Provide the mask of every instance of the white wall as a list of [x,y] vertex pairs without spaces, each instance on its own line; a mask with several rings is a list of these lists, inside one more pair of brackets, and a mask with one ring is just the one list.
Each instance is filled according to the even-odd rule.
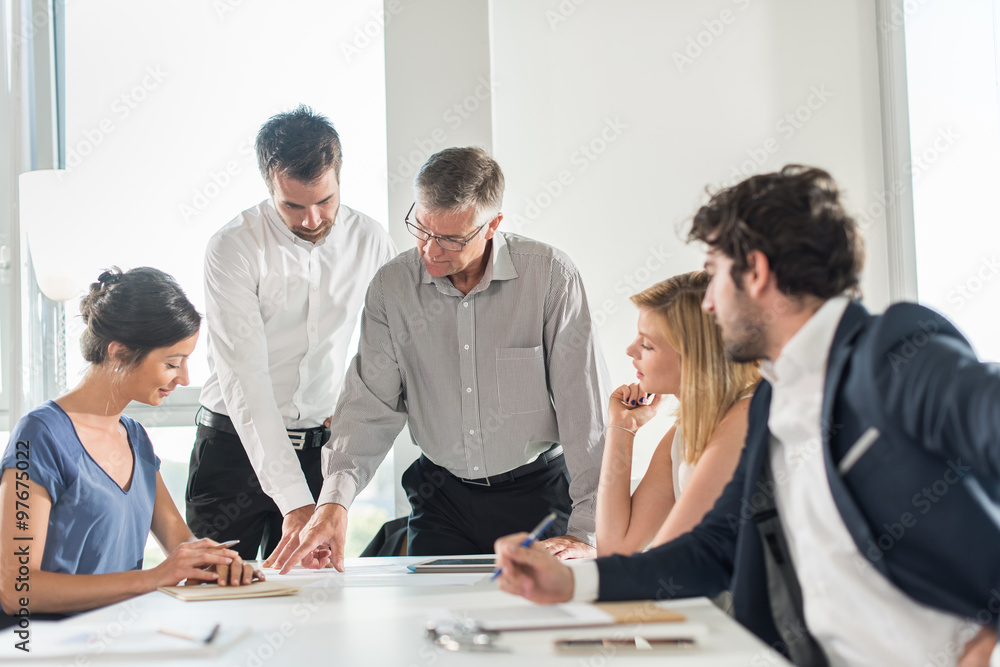
[[[411,246],[399,222],[410,202],[408,189],[393,182],[393,174],[406,170],[406,156],[425,157],[446,146],[476,144],[491,147],[507,176],[504,227],[549,242],[568,252],[582,271],[614,382],[627,382],[633,377],[624,349],[634,335],[635,315],[627,296],[659,280],[701,266],[701,252],[684,244],[679,232],[705,197],[705,187],[730,183],[796,161],[827,168],[839,181],[851,206],[862,214],[870,260],[862,282],[869,306],[878,311],[889,302],[884,222],[878,207],[883,189],[875,0],[705,0],[697,2],[562,0],[437,0],[419,3],[403,2],[386,29],[387,105],[390,187],[390,227],[402,249]],[[636,471],[643,470],[655,440],[650,434],[664,431],[671,415],[665,413],[638,441]],[[476,108],[457,124],[445,116],[464,100]],[[483,75],[490,76],[492,110],[479,102]],[[396,447],[397,476],[415,450]]]
[[[875,14],[872,0],[825,2],[794,0],[708,0],[699,2],[539,0],[496,0],[491,5],[494,90],[494,151],[506,174],[505,226],[564,249],[578,265],[585,280],[614,382],[629,382],[635,375],[623,350],[635,335],[635,312],[627,296],[657,281],[701,266],[701,250],[685,246],[678,231],[705,198],[705,187],[732,183],[752,173],[772,170],[796,161],[826,168],[837,178],[852,208],[868,209],[883,189]],[[879,310],[888,303],[883,219],[863,217],[869,258],[863,286],[869,305]],[[664,432],[666,421],[645,430],[639,447],[647,456],[654,441],[649,433]]]

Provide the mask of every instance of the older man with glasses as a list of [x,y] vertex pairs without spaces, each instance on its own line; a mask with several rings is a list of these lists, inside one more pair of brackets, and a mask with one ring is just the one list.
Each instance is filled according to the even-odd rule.
[[565,254],[545,244],[499,230],[504,181],[499,164],[479,148],[450,148],[436,154],[421,168],[415,183],[416,200],[405,218],[406,228],[418,239],[417,247],[398,256],[378,271],[367,292],[358,354],[350,365],[324,453],[324,483],[315,515],[300,533],[287,535],[275,565],[286,571],[299,562],[315,568],[330,563],[342,571],[348,506],[370,480],[405,423],[422,454],[404,474],[402,482],[411,504],[406,548],[410,555],[491,554],[496,536],[530,527],[552,510],[559,517],[543,544],[562,558],[593,554],[595,497],[604,437],[603,402],[611,390],[579,273]]

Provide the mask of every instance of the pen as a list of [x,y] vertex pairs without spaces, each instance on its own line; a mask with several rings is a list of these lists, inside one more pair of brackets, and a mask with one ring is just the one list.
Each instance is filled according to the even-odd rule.
[[[523,541],[520,546],[524,548],[530,547],[538,538],[557,518],[556,512],[551,512],[545,516]],[[494,581],[502,572],[502,568],[496,567],[489,581]]]
[[237,544],[241,541],[238,539],[233,539],[235,540],[230,540],[219,544],[214,546],[213,548],[220,549],[225,548],[229,548]]
[[202,637],[193,636],[184,632],[166,628],[158,628],[158,632],[171,636],[199,643],[208,644],[212,643],[217,636],[220,630],[221,624],[217,623],[206,636]]

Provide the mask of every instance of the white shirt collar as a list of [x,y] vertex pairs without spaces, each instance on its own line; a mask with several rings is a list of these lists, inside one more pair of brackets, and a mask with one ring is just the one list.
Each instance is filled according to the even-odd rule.
[[765,360],[761,365],[761,375],[774,386],[782,382],[790,382],[804,374],[822,372],[826,365],[837,327],[850,301],[847,296],[842,295],[828,299],[816,312],[783,347],[777,359],[773,361]]
[[267,198],[264,202],[265,217],[281,237],[297,245],[309,249],[322,247],[332,236],[341,232],[344,225],[342,224],[348,216],[342,205],[338,209],[337,216],[330,234],[314,243],[296,236],[287,226],[277,211],[272,198]]

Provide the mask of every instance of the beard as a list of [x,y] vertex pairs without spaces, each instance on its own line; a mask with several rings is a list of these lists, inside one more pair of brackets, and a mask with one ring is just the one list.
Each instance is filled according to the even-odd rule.
[[738,363],[754,362],[766,358],[767,347],[766,340],[765,314],[762,308],[753,304],[743,292],[737,290],[738,298],[732,303],[732,311],[726,319],[726,326],[720,325],[726,355],[729,360]]

